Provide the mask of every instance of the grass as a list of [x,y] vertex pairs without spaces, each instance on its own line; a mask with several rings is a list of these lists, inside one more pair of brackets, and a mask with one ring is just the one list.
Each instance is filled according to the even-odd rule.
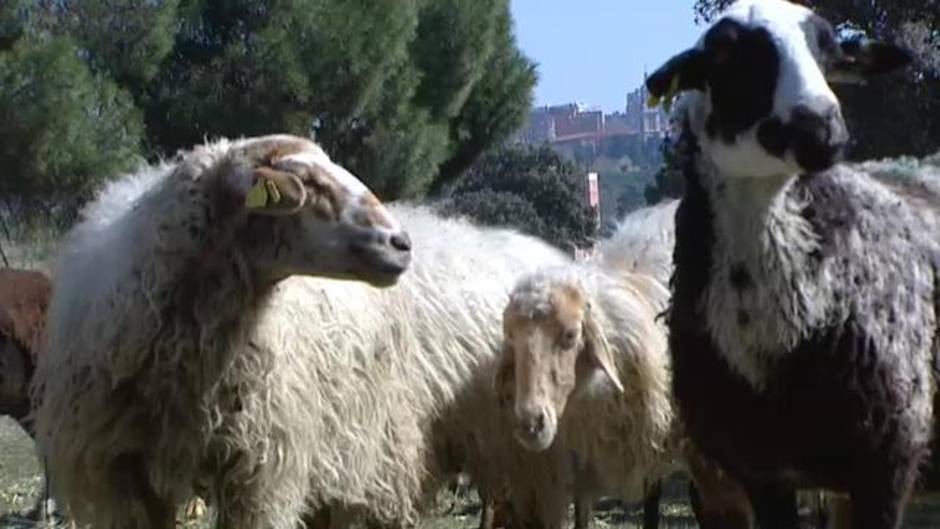
[[[0,529],[29,528],[17,514],[31,509],[42,491],[42,480],[32,441],[15,422],[6,417],[0,417],[0,516]],[[476,529],[479,523],[480,503],[475,492],[456,494],[444,489],[439,493],[435,506],[416,529]],[[691,529],[697,527],[686,501],[687,482],[684,476],[676,475],[664,484],[660,528],[665,529]],[[642,525],[642,509],[640,505],[604,500],[595,505],[592,529],[639,529]],[[924,529],[940,527],[940,493],[919,496],[909,507],[904,529]],[[192,520],[186,520],[180,512],[178,528],[183,529],[209,529],[210,516]],[[814,526],[807,521],[804,527]],[[808,515],[808,511],[804,509],[803,515]]]
[[[49,272],[48,266],[62,235],[62,231],[52,225],[38,222],[24,223],[12,223],[7,218],[6,229],[0,232],[0,250],[10,266],[16,268],[39,269]],[[0,257],[0,267],[4,264]]]

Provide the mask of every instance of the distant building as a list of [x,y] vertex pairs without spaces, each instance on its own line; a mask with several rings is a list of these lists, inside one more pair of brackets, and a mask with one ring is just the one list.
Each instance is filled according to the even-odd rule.
[[601,110],[577,103],[538,107],[531,110],[525,125],[514,137],[512,141],[516,143],[539,144],[546,142],[555,144],[587,146],[596,149],[603,140],[618,136],[639,136],[644,139],[665,137],[670,131],[671,125],[668,116],[661,106],[656,108],[647,108],[648,93],[644,85],[635,90],[627,94],[625,111],[605,115]]
[[547,107],[539,107],[531,110],[524,126],[517,134],[515,139],[516,143],[537,144],[554,141],[556,134],[555,122]]
[[629,135],[638,134],[640,129],[632,123],[627,114],[623,112],[614,112],[616,113],[606,115],[604,118],[604,129],[607,134],[620,135]]
[[636,128],[645,139],[653,137],[662,138],[668,135],[671,129],[669,116],[663,109],[661,105],[651,109],[647,105],[649,94],[644,84],[635,90],[627,94],[626,101],[626,116],[632,126]]

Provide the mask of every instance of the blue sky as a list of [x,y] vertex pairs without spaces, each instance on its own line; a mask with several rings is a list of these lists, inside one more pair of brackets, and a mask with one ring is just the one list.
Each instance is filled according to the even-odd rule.
[[601,107],[607,112],[624,109],[626,92],[639,86],[643,80],[644,68],[651,72],[672,55],[693,44],[701,29],[693,24],[692,0],[511,0],[517,38],[521,49],[538,64],[539,82],[535,91],[536,105],[557,104],[576,101]]

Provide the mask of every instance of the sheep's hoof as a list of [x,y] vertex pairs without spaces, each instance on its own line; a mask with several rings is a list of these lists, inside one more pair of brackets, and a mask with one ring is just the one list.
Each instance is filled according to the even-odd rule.
[[203,499],[199,497],[195,497],[187,503],[185,510],[185,518],[188,520],[193,520],[201,518],[205,516],[207,508]]

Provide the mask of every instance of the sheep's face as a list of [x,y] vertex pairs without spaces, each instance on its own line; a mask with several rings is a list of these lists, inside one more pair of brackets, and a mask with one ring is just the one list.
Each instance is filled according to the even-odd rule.
[[599,370],[603,371],[618,388],[622,389],[615,373],[607,346],[591,315],[590,306],[582,289],[573,285],[557,285],[536,293],[525,284],[514,292],[511,300],[504,312],[504,347],[495,383],[503,407],[510,410],[516,439],[528,450],[539,451],[547,449],[555,439],[559,422],[573,393],[588,384],[588,380]]
[[226,174],[246,214],[245,226],[238,235],[238,243],[245,245],[245,254],[261,276],[276,280],[292,275],[311,275],[365,281],[380,287],[394,284],[410,263],[411,247],[409,236],[365,185],[342,167],[336,164],[313,142],[293,136],[269,136],[248,141],[233,150],[232,164]]
[[690,91],[683,103],[688,123],[704,154],[722,175],[733,177],[789,176],[807,171],[823,171],[838,162],[849,138],[837,99],[826,81],[850,81],[902,67],[909,62],[909,54],[899,48],[882,43],[858,40],[839,42],[836,32],[828,22],[801,5],[781,0],[738,0],[712,25],[694,47],[674,57],[650,76],[646,83],[652,98],[671,97],[677,92]]

